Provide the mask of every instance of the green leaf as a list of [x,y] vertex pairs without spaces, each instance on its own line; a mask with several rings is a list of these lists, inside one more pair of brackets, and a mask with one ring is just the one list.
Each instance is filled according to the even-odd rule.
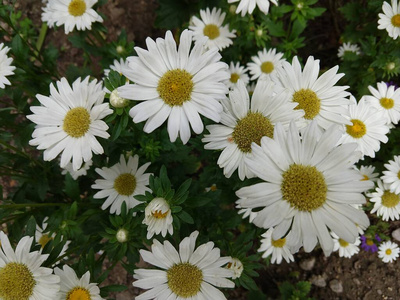
[[102,292],[108,292],[106,293],[115,292],[121,292],[127,289],[128,288],[124,285],[107,285],[109,286],[102,287],[100,288]]
[[28,221],[27,224],[26,231],[26,235],[31,236],[35,236],[36,228],[36,221],[34,217],[35,216],[31,216]]
[[192,217],[186,212],[184,211],[182,211],[176,215],[183,221],[189,224],[194,224],[194,221]]

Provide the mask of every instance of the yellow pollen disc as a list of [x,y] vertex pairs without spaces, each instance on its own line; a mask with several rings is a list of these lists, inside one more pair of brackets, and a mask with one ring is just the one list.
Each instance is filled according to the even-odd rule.
[[381,201],[383,206],[390,208],[394,207],[398,204],[400,200],[399,195],[398,195],[387,190],[383,192],[382,199]]
[[350,244],[348,242],[340,238],[339,239],[339,243],[341,247],[346,247]]
[[235,73],[232,73],[230,79],[231,82],[233,83],[237,83],[237,81],[238,81],[240,77],[239,74]]
[[397,178],[400,179],[400,170],[397,174]]
[[40,238],[38,242],[40,244],[43,249],[47,243],[51,240],[52,240],[52,237],[48,236],[50,235],[44,234],[40,237]]
[[204,28],[203,30],[203,34],[208,37],[209,37],[210,40],[212,40],[220,36],[220,31],[218,26],[214,24],[207,24]]
[[5,300],[28,300],[31,295],[32,295],[34,287],[36,284],[32,273],[25,264],[13,262],[7,264],[2,268],[0,268],[0,299]]
[[298,164],[292,164],[282,175],[283,178],[281,188],[283,199],[289,202],[291,206],[300,211],[306,211],[310,212],[318,208],[324,204],[326,200],[327,186],[323,174],[313,166],[306,166]]
[[91,297],[89,292],[87,289],[80,287],[76,287],[70,291],[67,295],[66,300],[91,300]]
[[393,108],[394,104],[394,100],[393,99],[384,97],[385,98],[381,98],[380,101],[381,106],[386,109],[390,109]]
[[157,91],[162,99],[165,103],[171,106],[180,106],[186,101],[191,100],[191,95],[193,88],[192,75],[185,70],[179,69],[174,69],[166,72],[161,78],[158,83]]
[[398,14],[394,15],[391,19],[391,22],[394,27],[400,27],[400,14]]
[[75,17],[77,17],[83,15],[86,11],[86,4],[84,0],[72,0],[69,5],[68,8],[68,10],[69,14]]
[[86,109],[82,107],[77,107],[68,111],[64,119],[63,124],[63,130],[70,136],[75,138],[79,138],[85,135],[89,129],[91,121],[90,119],[90,115]]
[[197,267],[189,263],[181,263],[173,266],[167,270],[167,275],[168,285],[172,292],[178,296],[184,298],[188,298],[197,295],[200,290],[201,284],[203,279],[203,275],[201,270]]
[[238,121],[236,125],[232,134],[233,139],[236,144],[241,151],[246,153],[251,152],[251,147],[252,141],[259,145],[263,136],[267,136],[273,138],[274,127],[271,123],[269,119],[258,112],[248,112],[247,116]]
[[152,216],[158,219],[164,219],[167,215],[169,211],[168,209],[165,213],[164,212],[163,214],[161,210],[157,210],[153,212],[152,211]]
[[114,188],[118,193],[118,194],[127,196],[132,195],[136,188],[136,178],[132,174],[126,173],[122,173],[124,174],[121,174],[115,179],[114,184]]
[[294,108],[297,109],[303,109],[305,113],[304,118],[310,120],[311,120],[316,116],[317,116],[320,111],[320,106],[321,102],[319,98],[317,96],[315,92],[309,89],[302,89],[300,90],[295,92],[293,96],[293,102],[297,102],[299,104]]
[[280,238],[282,239],[275,240],[271,238],[271,242],[272,246],[274,246],[276,248],[281,248],[285,245],[286,241],[286,239],[284,238]]
[[267,74],[271,73],[274,69],[274,64],[272,62],[268,61],[261,63],[261,70],[262,72]]
[[369,180],[369,177],[367,175],[363,175],[363,179],[361,179],[361,181],[365,181]]
[[367,130],[365,124],[361,121],[357,119],[353,119],[350,121],[354,124],[352,125],[346,125],[346,132],[351,136],[354,138],[360,138],[364,136],[366,134]]
[[390,249],[388,249],[385,251],[386,255],[391,255],[392,254],[392,250]]
[[374,241],[370,239],[367,239],[366,242],[366,244],[370,246],[374,245]]

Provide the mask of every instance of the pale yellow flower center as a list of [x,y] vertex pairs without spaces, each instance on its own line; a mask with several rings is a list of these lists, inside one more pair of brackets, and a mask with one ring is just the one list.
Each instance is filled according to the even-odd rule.
[[310,212],[322,206],[326,202],[327,186],[323,174],[313,166],[306,166],[298,164],[292,164],[282,175],[283,178],[281,188],[283,199],[289,202],[291,206],[300,211],[306,211]]
[[230,79],[231,82],[233,83],[237,83],[238,79],[239,81],[240,75],[236,73],[232,73]]
[[350,244],[348,242],[340,238],[338,239],[340,240],[338,240],[341,247],[345,247],[344,248],[348,246]]
[[268,61],[261,63],[261,70],[262,72],[267,74],[271,73],[274,69],[274,64],[272,62]]
[[158,219],[164,219],[168,214],[169,210],[168,210],[165,212],[164,213],[160,210],[155,210],[157,211],[152,211],[152,216]]
[[132,195],[136,188],[136,178],[132,174],[126,173],[122,173],[124,174],[121,174],[115,179],[114,184],[114,188],[118,193],[118,194],[127,196]]
[[203,279],[203,274],[201,270],[196,266],[189,263],[180,263],[173,266],[167,270],[167,280],[168,286],[171,290],[174,293],[178,296],[184,298],[188,298],[197,295],[200,290]]
[[359,138],[363,137],[366,133],[367,132],[366,125],[360,120],[356,119],[352,119],[351,122],[354,124],[352,125],[346,125],[346,130],[347,134],[348,134],[354,138]]
[[2,268],[0,268],[0,299],[5,300],[28,300],[33,293],[34,288],[36,284],[35,280],[32,273],[25,264],[13,262],[7,264]]
[[234,129],[232,136],[234,141],[242,152],[251,152],[251,145],[253,141],[260,146],[262,136],[267,136],[273,139],[273,133],[274,127],[268,118],[258,112],[248,112],[247,116],[238,121]]
[[391,19],[391,22],[394,27],[400,27],[400,14],[398,14],[394,15]]
[[72,0],[69,5],[68,8],[68,10],[69,14],[75,17],[76,17],[80,16],[84,14],[86,10],[86,4],[84,0]]
[[388,249],[385,251],[386,255],[391,255],[392,254],[392,250],[390,249]]
[[210,40],[212,40],[219,37],[220,35],[220,31],[217,25],[213,24],[208,24],[204,27],[203,31],[203,34],[208,37],[209,37]]
[[314,119],[315,115],[316,117],[320,111],[320,107],[321,103],[320,99],[317,96],[315,92],[309,89],[299,89],[301,90],[295,92],[293,95],[293,102],[297,102],[299,104],[294,108],[297,109],[303,109],[305,113],[304,118],[310,120]]
[[366,175],[361,175],[363,176],[363,180],[362,178],[361,181],[365,181],[369,180],[369,177]]
[[397,195],[387,190],[383,192],[382,199],[381,201],[383,206],[390,208],[394,207],[399,204],[400,199],[399,195]]
[[85,135],[89,129],[91,121],[90,115],[86,109],[82,107],[77,107],[68,111],[64,119],[63,124],[63,130],[70,136],[75,138],[79,138]]
[[282,239],[275,240],[271,238],[271,242],[272,246],[274,246],[276,248],[282,248],[286,243],[286,239],[284,238],[280,238]]
[[390,98],[388,98],[384,97],[380,99],[380,103],[382,107],[386,109],[390,109],[393,108],[394,104],[394,100]]
[[179,69],[174,69],[166,72],[161,78],[158,83],[157,90],[162,100],[167,104],[171,106],[180,106],[186,101],[190,100],[192,91],[194,85],[192,79],[192,75],[185,70]]
[[367,239],[366,242],[366,244],[370,246],[374,245],[374,241],[371,239]]
[[47,243],[51,240],[52,240],[52,237],[47,234],[43,234],[40,238],[38,242],[41,246],[43,249]]
[[86,289],[82,287],[75,287],[74,289],[70,291],[67,295],[66,300],[91,300],[90,292]]

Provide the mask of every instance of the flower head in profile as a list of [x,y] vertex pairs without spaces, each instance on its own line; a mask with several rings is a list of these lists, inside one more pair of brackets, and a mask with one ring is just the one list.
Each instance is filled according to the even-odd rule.
[[273,228],[269,228],[263,235],[262,233],[261,245],[257,252],[264,252],[261,257],[265,258],[271,256],[271,263],[275,263],[280,264],[283,258],[287,263],[294,261],[294,258],[290,251],[290,248],[287,242],[285,237],[282,237],[274,239],[272,236]]
[[76,180],[81,176],[85,176],[92,165],[94,161],[90,160],[86,162],[83,162],[81,167],[77,170],[75,170],[73,169],[73,165],[70,161],[63,169],[61,174],[66,175],[68,172],[74,180]]
[[237,258],[231,258],[231,261],[225,267],[233,271],[232,279],[234,280],[241,277],[242,272],[243,274],[244,267],[243,263]]
[[165,241],[162,245],[158,240],[154,239],[151,247],[151,251],[143,250],[139,250],[144,261],[157,267],[159,269],[136,269],[134,275],[135,281],[132,286],[150,290],[136,297],[136,300],[157,299],[161,294],[166,299],[202,299],[225,300],[226,298],[223,293],[213,286],[224,288],[234,288],[234,283],[227,278],[232,278],[233,274],[232,270],[222,267],[231,261],[231,257],[220,257],[220,249],[214,247],[214,243],[210,242],[200,245],[196,250],[195,243],[199,232],[195,231],[190,236],[183,239],[180,244],[178,252],[169,241]]
[[380,244],[378,254],[379,258],[381,258],[384,263],[391,263],[395,261],[399,257],[400,249],[396,243],[389,241]]
[[133,107],[130,111],[130,115],[135,123],[147,120],[143,130],[148,133],[159,127],[168,119],[167,128],[171,142],[175,141],[179,135],[185,145],[191,136],[190,125],[195,133],[200,134],[204,128],[200,115],[207,117],[215,122],[219,122],[221,118],[222,106],[219,101],[227,97],[228,89],[224,82],[229,79],[228,66],[220,60],[221,56],[216,48],[204,51],[204,46],[207,39],[197,41],[192,50],[193,33],[188,30],[184,30],[181,35],[178,49],[170,30],[166,34],[165,39],[159,38],[155,41],[150,38],[146,40],[148,51],[135,46],[138,57],[128,57],[129,69],[123,69],[123,75],[136,84],[123,85],[118,89],[120,96],[127,99],[143,101]]
[[12,57],[8,57],[7,54],[9,52],[10,48],[6,46],[4,46],[4,43],[0,43],[0,88],[3,89],[5,88],[5,85],[11,85],[10,81],[6,78],[6,76],[13,75],[15,73],[13,72],[16,68],[17,67],[11,65],[12,61],[13,63],[13,59]]
[[233,43],[232,39],[236,37],[235,30],[229,31],[229,24],[223,25],[226,13],[221,13],[221,9],[218,9],[214,7],[211,12],[209,8],[205,10],[200,10],[200,19],[194,15],[191,20],[192,25],[189,26],[189,29],[193,31],[193,38],[195,42],[199,41],[203,44],[203,38],[208,36],[208,40],[205,44],[205,47],[209,49],[216,47],[220,51],[229,46]]
[[242,18],[243,17],[247,14],[245,13],[252,14],[256,6],[260,9],[259,10],[265,14],[268,14],[270,5],[270,2],[276,5],[278,5],[278,0],[228,0],[228,3],[235,3],[240,1],[240,2],[236,10],[236,14],[242,13],[241,14]]
[[340,46],[338,50],[338,54],[337,54],[339,58],[344,59],[346,53],[353,53],[357,55],[361,54],[359,46],[357,44],[345,43],[344,44]]
[[76,26],[76,30],[84,30],[88,29],[91,30],[91,26],[93,22],[103,22],[102,17],[92,8],[97,2],[97,0],[48,0],[47,5],[43,9],[42,17],[42,21],[47,23],[50,28],[54,26],[54,25],[59,26],[64,25],[65,33],[67,34],[73,31]]
[[360,168],[354,167],[363,177],[361,180],[366,181],[366,180],[370,180],[374,182],[376,182],[378,179],[379,174],[378,173],[374,173],[375,169],[375,167],[371,165],[369,166],[360,166]]
[[377,213],[377,217],[382,216],[382,220],[385,221],[391,220],[392,221],[399,220],[400,208],[400,195],[390,191],[390,184],[384,183],[380,180],[378,180],[377,185],[378,185],[374,192],[370,193],[368,196],[370,197],[370,201],[374,203],[374,206],[370,214]]
[[390,160],[388,164],[383,164],[386,169],[383,173],[384,174],[381,178],[381,179],[385,184],[389,184],[390,190],[392,192],[396,194],[400,194],[400,156],[394,156],[393,160]]
[[149,183],[149,178],[152,173],[144,173],[150,164],[150,161],[139,167],[138,166],[139,155],[130,156],[126,162],[125,156],[121,154],[119,163],[117,163],[111,167],[96,168],[95,171],[104,179],[97,179],[92,186],[93,189],[100,189],[93,197],[97,199],[107,198],[106,199],[101,208],[104,210],[110,207],[110,213],[120,215],[122,203],[125,202],[128,210],[141,203],[133,197],[136,195],[144,195],[146,191],[151,191],[147,186]]
[[388,33],[388,35],[394,39],[398,39],[397,38],[400,34],[400,7],[397,0],[391,0],[391,6],[388,2],[384,1],[382,7],[383,13],[379,13],[378,28],[379,29],[385,29]]
[[57,275],[53,275],[53,270],[50,268],[42,267],[43,262],[48,258],[48,254],[43,254],[39,251],[30,251],[31,246],[33,241],[33,237],[24,236],[19,242],[14,251],[7,236],[0,230],[0,299],[12,300],[16,299],[33,300],[39,299],[44,300],[52,300],[56,299],[60,288],[59,284],[60,279]]
[[170,207],[167,201],[163,198],[157,197],[152,200],[145,208],[145,217],[142,223],[148,225],[147,232],[147,239],[152,238],[154,234],[160,234],[164,237],[166,236],[167,232],[172,235],[173,233],[173,224],[172,226],[173,219]]
[[380,235],[375,234],[375,237],[373,238],[365,236],[366,235],[361,235],[360,239],[361,241],[361,248],[366,251],[371,252],[373,253],[378,251],[378,246],[376,245],[383,241],[382,240],[379,236]]
[[351,257],[359,252],[359,246],[361,242],[359,237],[357,237],[355,242],[354,243],[350,243],[340,238],[333,232],[331,232],[332,237],[334,242],[334,246],[333,251],[338,251],[339,253],[339,257],[351,258]]
[[102,85],[95,80],[89,82],[89,76],[82,81],[79,77],[72,85],[72,89],[65,77],[56,83],[57,89],[52,83],[50,86],[50,96],[36,95],[42,106],[33,106],[30,108],[33,114],[27,116],[28,119],[37,124],[32,135],[33,139],[28,144],[35,146],[40,150],[45,150],[43,154],[46,161],[52,160],[62,152],[60,164],[61,168],[65,168],[68,163],[72,161],[73,170],[78,171],[82,166],[83,162],[89,162],[92,158],[92,153],[101,154],[105,151],[95,137],[108,138],[109,134],[107,132],[108,126],[102,119],[113,112],[109,107],[109,103],[103,103],[104,97],[104,93],[102,89]]
[[251,80],[259,79],[271,78],[271,75],[275,74],[277,70],[281,68],[282,62],[286,60],[282,58],[284,54],[280,52],[276,52],[276,49],[269,49],[268,52],[265,48],[261,51],[258,51],[257,56],[251,56],[252,62],[247,64],[248,69],[251,75]]
[[234,62],[230,62],[229,70],[230,76],[229,80],[225,81],[226,85],[230,88],[238,87],[237,86],[237,84],[240,79],[246,86],[249,82],[249,78],[247,74],[246,75],[246,71],[245,67],[241,66],[239,62],[235,64]]
[[[55,238],[56,233],[52,233],[47,229],[48,224],[47,223],[48,217],[45,217],[42,223],[42,226],[36,225],[35,237],[36,243],[40,244],[41,248],[43,249],[46,245],[49,242]],[[68,247],[71,241],[66,241],[61,251],[58,256],[60,257],[64,255],[68,249]]]

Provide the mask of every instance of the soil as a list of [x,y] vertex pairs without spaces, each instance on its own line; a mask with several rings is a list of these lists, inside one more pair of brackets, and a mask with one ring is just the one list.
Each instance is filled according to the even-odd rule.
[[[350,259],[341,258],[335,253],[326,258],[319,249],[309,254],[302,252],[295,254],[295,262],[289,264],[285,262],[279,265],[271,265],[259,271],[260,277],[256,279],[257,283],[271,300],[279,298],[278,286],[285,281],[289,281],[293,283],[303,280],[312,282],[312,288],[309,296],[318,299],[361,299],[365,300],[386,299],[400,299],[400,259],[393,263],[385,264],[378,257],[376,253],[371,253],[360,250],[360,254],[354,256]],[[164,31],[154,28],[155,12],[157,1],[153,0],[109,0],[100,10],[106,17],[104,24],[109,30],[107,40],[111,41],[119,35],[122,28],[126,29],[128,40],[134,40],[136,45],[143,46],[146,36],[154,37],[164,36]],[[330,55],[331,59],[336,56],[340,34],[341,20],[336,10],[345,1],[321,0],[318,5],[330,8],[323,18],[319,18],[317,26],[309,26],[313,31],[308,30],[307,35],[318,37],[320,45],[324,45],[324,49],[330,49],[334,55]],[[60,49],[65,49],[61,53],[59,64],[59,72],[63,74],[67,66],[72,63],[79,65],[82,60],[81,50],[73,48],[67,39],[62,29],[56,31],[49,29],[45,43],[51,42]],[[127,273],[121,265],[117,264],[104,284],[122,284],[128,286],[128,290],[114,294],[115,299],[120,300],[132,299],[141,292],[132,287],[133,277]],[[41,25],[41,9],[43,5],[41,0],[17,0],[14,7],[31,19],[38,29]],[[247,291],[239,288],[234,291],[229,292],[229,299],[236,300],[247,299]],[[321,49],[310,44],[300,51],[300,55],[305,56]],[[393,222],[391,230],[400,227],[400,222]],[[321,51],[321,55],[315,54],[323,63],[324,59]],[[325,28],[332,28],[328,32]]]

